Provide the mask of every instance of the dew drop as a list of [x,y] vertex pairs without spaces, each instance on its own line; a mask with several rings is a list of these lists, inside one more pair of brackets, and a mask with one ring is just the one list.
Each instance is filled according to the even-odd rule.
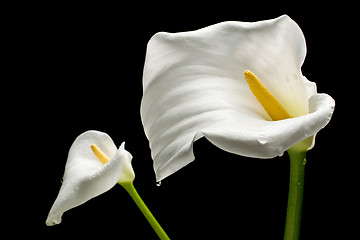
[[161,185],[161,181],[157,182],[156,181],[156,186],[160,187]]
[[259,136],[258,139],[257,139],[260,144],[263,145],[267,144],[267,138],[264,136]]

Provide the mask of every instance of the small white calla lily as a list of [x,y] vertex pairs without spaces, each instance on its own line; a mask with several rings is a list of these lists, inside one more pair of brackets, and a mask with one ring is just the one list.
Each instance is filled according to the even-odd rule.
[[[48,226],[59,224],[63,213],[68,210],[82,204],[91,199],[111,189],[116,183],[133,182],[135,175],[131,165],[132,155],[124,149],[124,143],[117,149],[111,138],[105,133],[97,131],[87,131],[76,138],[69,151],[68,158],[66,163],[62,186],[56,199],[48,215],[46,222]],[[109,157],[110,161],[102,163],[92,150],[95,143],[96,148],[101,150],[102,154]]]
[[[316,84],[307,80],[300,71],[306,54],[305,39],[299,26],[286,15],[275,19],[251,23],[243,22],[223,22],[195,31],[176,33],[167,33],[161,32],[154,35],[148,44],[143,77],[143,97],[141,105],[141,116],[145,132],[149,140],[157,181],[161,180],[193,161],[194,157],[192,149],[194,141],[204,136],[212,143],[223,150],[248,157],[271,158],[280,155],[289,148],[301,141],[300,150],[307,150],[313,147],[316,133],[328,124],[333,113],[335,102],[329,95],[316,93]],[[243,75],[246,70],[253,72],[293,118],[277,121],[273,121],[251,91]]]

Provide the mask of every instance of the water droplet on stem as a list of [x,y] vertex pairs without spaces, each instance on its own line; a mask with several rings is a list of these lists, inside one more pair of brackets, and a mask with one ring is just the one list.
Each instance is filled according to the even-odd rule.
[[307,162],[305,158],[303,161],[303,165],[305,166]]

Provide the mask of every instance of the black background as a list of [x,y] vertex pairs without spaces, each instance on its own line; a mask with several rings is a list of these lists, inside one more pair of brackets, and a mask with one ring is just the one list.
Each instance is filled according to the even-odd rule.
[[156,235],[125,191],[119,186],[65,213],[61,225],[47,228],[45,220],[59,190],[68,151],[75,138],[84,131],[92,129],[107,132],[118,146],[126,140],[126,149],[134,155],[133,164],[136,175],[134,184],[143,199],[171,239],[282,239],[285,221],[288,187],[289,160],[287,155],[267,160],[246,158],[222,151],[203,139],[195,143],[195,161],[163,181],[160,187],[156,185],[148,143],[140,120],[140,103],[142,95],[142,73],[147,41],[158,31],[174,32],[194,30],[223,21],[254,21],[270,19],[286,13],[302,27],[307,43],[308,53],[302,71],[308,79],[317,83],[318,91],[328,93],[336,100],[336,109],[330,124],[317,135],[315,148],[309,152],[306,172],[302,230],[302,239],[327,239],[331,237],[347,240],[353,233],[359,221],[350,216],[357,216],[356,152],[352,142],[356,143],[356,116],[357,102],[350,93],[357,79],[352,62],[357,62],[353,40],[357,38],[354,23],[355,16],[349,13],[354,6],[325,5],[315,6],[291,2],[282,5],[242,2],[197,3],[193,2],[142,3],[92,4],[56,4],[20,5],[11,7],[4,23],[7,32],[3,37],[7,42],[4,47],[8,53],[4,66],[10,85],[2,88],[6,123],[5,128],[12,133],[6,136],[7,150],[3,162],[3,176],[11,173],[11,178],[6,177],[4,183],[6,194],[4,198],[10,202],[2,207],[4,212],[11,208],[10,215],[5,217],[5,229],[11,231],[13,236],[27,235],[50,239],[62,237],[132,239],[157,239]]

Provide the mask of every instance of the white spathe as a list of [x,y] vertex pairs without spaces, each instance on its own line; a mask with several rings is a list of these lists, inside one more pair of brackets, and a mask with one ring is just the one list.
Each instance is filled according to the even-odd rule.
[[[132,182],[135,176],[131,165],[132,155],[124,149],[124,141],[118,149],[110,137],[105,133],[97,131],[87,131],[76,138],[69,151],[68,158],[66,163],[62,186],[56,199],[48,215],[46,223],[49,226],[61,223],[61,218],[64,212],[70,209],[82,204],[91,199],[109,190],[118,182]],[[98,148],[111,159],[104,166],[101,161],[96,157],[91,148],[91,144],[96,144]]]
[[[192,148],[194,141],[204,136],[213,144],[226,151],[245,156],[261,158],[273,158],[304,139],[309,138],[305,151],[313,146],[316,133],[330,121],[336,103],[329,95],[316,93],[316,84],[307,80],[300,71],[306,54],[305,38],[299,26],[286,15],[275,19],[251,23],[243,22],[224,22],[194,31],[175,33],[160,32],[154,35],[148,43],[143,76],[143,96],[141,106],[141,115],[145,133],[149,140],[157,181],[165,178],[194,160]],[[249,70],[254,73],[294,118],[273,122],[261,105],[253,95],[244,77],[244,70]]]

